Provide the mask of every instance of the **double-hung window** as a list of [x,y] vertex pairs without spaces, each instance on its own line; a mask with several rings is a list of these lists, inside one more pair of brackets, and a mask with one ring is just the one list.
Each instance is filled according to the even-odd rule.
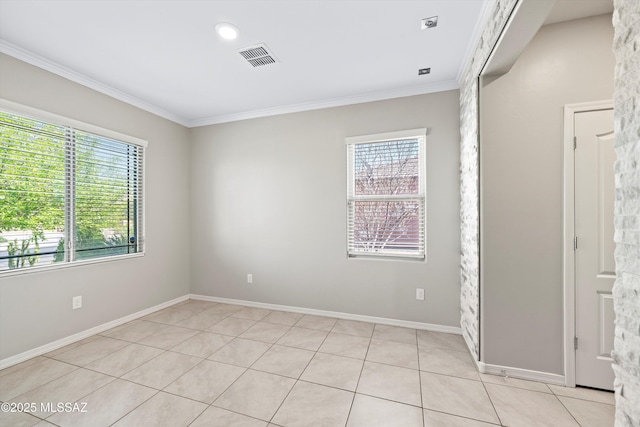
[[142,254],[144,249],[143,177],[145,141],[2,100],[0,106],[0,273],[52,266],[60,266],[115,257],[123,257]]
[[348,212],[348,256],[389,256],[425,259],[425,150],[426,128],[404,131],[346,138],[348,166],[348,192],[347,196]]

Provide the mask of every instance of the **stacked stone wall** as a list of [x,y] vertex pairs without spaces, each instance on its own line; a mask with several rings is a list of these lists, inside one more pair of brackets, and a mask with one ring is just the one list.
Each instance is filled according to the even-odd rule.
[[[613,48],[616,59],[614,101],[616,163],[615,168],[616,197],[614,214],[616,247],[615,252],[617,279],[614,286],[614,305],[616,316],[616,327],[613,357],[614,361],[617,427],[640,427],[640,0],[614,0],[613,24],[615,33]],[[461,323],[464,338],[471,351],[479,358],[479,174],[478,151],[478,76],[518,0],[496,0],[492,7],[491,15],[468,67],[462,78],[460,91],[461,137]]]
[[614,79],[614,93],[615,149],[617,158],[615,168],[616,201],[614,207],[616,279],[613,292],[616,321],[613,368],[616,375],[614,386],[616,395],[616,427],[640,426],[640,0],[615,0],[613,17],[614,33],[613,48],[616,60]]
[[460,92],[461,160],[460,168],[461,201],[461,326],[464,338],[472,353],[479,359],[479,245],[479,178],[478,145],[478,75],[486,62],[518,0],[498,0],[493,2],[489,19],[467,69],[462,77]]

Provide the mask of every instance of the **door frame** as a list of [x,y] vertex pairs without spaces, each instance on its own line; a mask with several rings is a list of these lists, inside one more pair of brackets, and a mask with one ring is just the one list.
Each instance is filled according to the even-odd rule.
[[564,105],[563,167],[564,173],[563,183],[564,187],[563,196],[564,211],[563,228],[563,256],[564,318],[564,368],[565,386],[570,387],[576,387],[575,381],[576,351],[574,347],[574,338],[576,333],[575,282],[575,252],[574,248],[575,228],[575,169],[574,146],[574,113],[613,109],[613,100],[608,100]]

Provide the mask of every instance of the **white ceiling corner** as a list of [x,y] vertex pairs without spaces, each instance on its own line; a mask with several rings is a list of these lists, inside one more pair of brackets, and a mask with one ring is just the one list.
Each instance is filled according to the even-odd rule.
[[421,86],[394,89],[351,96],[289,105],[260,110],[253,110],[240,113],[207,117],[201,119],[191,120],[188,125],[190,127],[196,127],[261,117],[306,111],[324,108],[336,107],[361,103],[370,102],[437,92],[459,89],[459,85],[457,81],[453,80],[442,82],[438,82]]
[[4,40],[0,39],[0,52],[50,72],[114,98],[184,126],[189,126],[189,122],[184,118],[121,91],[77,72],[12,44]]
[[490,18],[497,0],[486,0],[483,4],[479,16],[477,20],[469,42],[456,76],[456,80],[460,86],[462,84],[462,80],[467,70],[471,63],[473,56],[482,36],[482,34]]
[[[187,0],[112,2],[105,0],[78,2],[71,0],[0,0],[0,51],[157,115],[189,127],[322,108],[456,89],[478,41],[494,0],[343,0],[339,1],[299,0],[295,2],[280,0],[209,1]],[[238,49],[265,42],[279,59],[279,63],[253,70],[237,53]],[[215,37],[214,25],[221,21],[231,22],[241,30],[238,39],[230,44]],[[439,15],[438,27],[420,31],[420,19]],[[431,66],[432,74],[418,77],[417,69]]]

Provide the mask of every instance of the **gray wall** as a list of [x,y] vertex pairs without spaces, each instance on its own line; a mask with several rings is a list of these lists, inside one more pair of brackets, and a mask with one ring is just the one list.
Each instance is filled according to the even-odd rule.
[[[0,360],[189,293],[190,276],[189,263],[189,160],[188,129],[8,56],[0,55],[0,97],[29,106],[144,139],[149,141],[146,160],[146,253],[144,257],[38,273],[0,278]],[[71,301],[75,295],[83,295],[83,309],[71,311]]]
[[[459,147],[458,90],[440,93],[228,123],[192,129],[191,174],[191,243],[192,293],[453,326],[459,326],[459,238],[460,234],[458,165]],[[377,259],[346,259],[346,154],[344,137],[416,128],[428,126],[427,145],[427,262]],[[415,301],[416,287],[425,288],[426,301]],[[246,284],[246,273],[253,273],[254,285]]]
[[610,14],[543,27],[527,47],[510,72],[488,83],[481,91],[481,215],[481,327],[483,362],[490,364],[515,367],[563,375],[563,127],[563,104],[612,99],[614,59],[611,47],[613,32]]

